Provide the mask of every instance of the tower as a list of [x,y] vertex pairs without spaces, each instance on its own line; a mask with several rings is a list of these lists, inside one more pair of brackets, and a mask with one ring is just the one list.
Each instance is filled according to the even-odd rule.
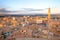
[[51,11],[49,7],[48,9],[48,22],[50,20],[51,16]]

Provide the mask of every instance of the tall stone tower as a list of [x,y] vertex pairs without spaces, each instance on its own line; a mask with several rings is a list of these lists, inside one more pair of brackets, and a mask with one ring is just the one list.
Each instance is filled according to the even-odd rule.
[[51,18],[51,11],[49,7],[48,10],[48,22]]

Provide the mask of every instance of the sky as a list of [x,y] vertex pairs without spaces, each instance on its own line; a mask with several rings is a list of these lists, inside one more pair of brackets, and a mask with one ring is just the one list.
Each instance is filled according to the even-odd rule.
[[18,10],[22,8],[31,8],[40,9],[49,8],[47,7],[55,8],[55,7],[59,8],[60,7],[59,3],[60,5],[60,0],[0,0],[0,7],[3,8],[9,8],[14,10]]
[[[18,13],[47,13],[49,11],[45,9],[50,8],[51,8],[51,13],[60,13],[60,0],[0,0],[0,10],[2,10],[3,13],[4,11],[4,13],[8,11],[18,11]],[[4,7],[6,9],[3,9]],[[41,11],[41,9],[42,9],[42,10]],[[1,12],[2,11],[0,11],[0,12]],[[1,9],[1,8],[2,8],[2,9]]]

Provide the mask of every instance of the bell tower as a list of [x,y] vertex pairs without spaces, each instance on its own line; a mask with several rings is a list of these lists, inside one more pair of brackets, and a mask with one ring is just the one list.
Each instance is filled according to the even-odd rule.
[[49,7],[48,9],[48,22],[50,20],[51,16],[51,11]]

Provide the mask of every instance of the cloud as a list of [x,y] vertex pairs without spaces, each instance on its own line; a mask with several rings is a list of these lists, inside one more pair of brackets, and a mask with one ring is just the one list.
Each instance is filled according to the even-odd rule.
[[4,8],[0,8],[0,12],[11,12],[9,11]]
[[51,8],[51,13],[60,13],[60,8]]
[[[40,13],[47,14],[48,12],[48,8],[42,9],[37,9],[27,8],[23,8],[29,12],[27,13]],[[50,8],[51,10],[51,14],[53,14],[60,13],[60,8]]]
[[42,9],[37,9],[27,8],[23,8],[24,10],[31,11],[42,11]]
[[[27,8],[23,8],[19,10],[12,10],[9,8],[0,8],[0,14],[47,14],[48,13],[48,9],[47,8],[45,9],[37,9]],[[51,8],[51,14],[60,13],[60,8]]]

